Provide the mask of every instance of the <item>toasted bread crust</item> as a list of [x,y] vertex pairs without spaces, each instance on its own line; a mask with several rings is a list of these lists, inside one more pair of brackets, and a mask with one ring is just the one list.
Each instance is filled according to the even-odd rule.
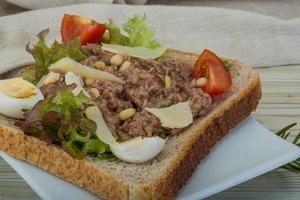
[[[50,145],[45,142],[33,137],[25,135],[20,129],[0,123],[0,150],[5,152],[17,158],[24,160],[45,170],[80,186],[106,199],[173,199],[179,190],[192,175],[200,161],[207,155],[214,145],[234,127],[240,122],[244,120],[252,111],[256,109],[258,102],[261,97],[261,87],[258,73],[252,70],[251,73],[252,78],[250,83],[234,100],[227,104],[216,112],[214,112],[205,118],[206,121],[204,125],[197,128],[193,134],[193,137],[189,139],[175,161],[168,166],[166,173],[151,183],[137,184],[132,184],[112,175],[109,171],[95,165],[87,160],[79,160],[75,159],[58,147],[54,145]],[[176,50],[171,51],[176,53],[187,54]],[[195,54],[188,54],[194,57]]]

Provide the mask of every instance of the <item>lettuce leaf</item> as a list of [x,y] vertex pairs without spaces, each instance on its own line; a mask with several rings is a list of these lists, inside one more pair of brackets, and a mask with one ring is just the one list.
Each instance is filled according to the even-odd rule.
[[[64,88],[59,89],[56,93],[57,94],[53,94],[45,99],[45,100],[41,102],[41,106],[39,104],[37,109],[39,115],[43,115],[48,112],[53,111],[55,111],[66,117],[67,117],[71,118],[74,114],[75,115],[74,111],[77,110],[84,110],[87,106],[91,106],[95,104],[92,100],[85,96],[83,92],[76,96],[73,95],[72,90],[74,89],[74,85],[71,85]],[[35,108],[34,106],[33,111]]]
[[88,141],[87,146],[87,153],[91,155],[95,154],[100,159],[104,159],[109,158],[110,154],[111,156],[111,152],[109,146],[110,145],[108,145],[104,143],[95,136],[92,136],[90,140]]
[[226,66],[227,70],[229,70],[230,71],[232,67],[232,63],[228,60],[224,59],[226,60],[223,61],[225,66]]
[[143,47],[151,48],[152,49],[160,47],[160,43],[156,40],[154,39],[155,31],[147,26],[146,23],[146,16],[135,15],[134,17],[128,20],[126,24],[124,24],[124,30],[128,33],[130,46]]
[[36,74],[35,73],[36,79],[40,79],[43,76],[48,73],[48,69],[47,68],[50,64],[49,56],[50,52],[50,48],[47,45],[45,39],[46,35],[49,33],[49,29],[46,29],[37,34],[37,36],[39,39],[34,48],[30,48],[29,45],[29,43],[27,44],[26,49],[28,52],[32,54],[36,62],[35,64]]
[[59,90],[54,94],[49,95],[46,99],[39,102],[34,106],[32,110],[27,110],[25,113],[25,121],[19,121],[15,124],[23,130],[25,134],[34,136],[52,143],[60,145],[68,153],[74,157],[80,159],[84,158],[88,155],[97,155],[98,158],[106,158],[111,154],[108,146],[98,139],[95,135],[97,124],[93,121],[87,118],[85,112],[87,107],[96,104],[82,93],[76,96],[74,96],[72,92],[73,88],[71,85]]
[[109,23],[106,24],[106,26],[109,30],[110,36],[108,41],[105,42],[112,44],[116,44],[126,46],[129,44],[129,40],[127,36],[125,36],[121,33],[121,29],[117,26],[111,18],[109,19]]
[[109,19],[109,23],[106,24],[106,26],[109,30],[110,34],[110,38],[109,39],[106,43],[133,47],[144,47],[154,49],[160,47],[160,43],[156,40],[154,39],[155,31],[147,26],[146,23],[146,16],[135,15],[133,18],[131,18],[124,24],[123,29],[126,34],[127,32],[127,35],[122,34],[122,30],[114,23],[112,19]]
[[55,109],[63,115],[67,117],[72,117],[72,115],[76,114],[71,112],[77,109],[83,110],[87,104],[88,105],[90,106],[96,104],[90,99],[82,92],[79,95],[75,96],[73,94],[71,90],[67,89],[61,91],[53,98],[52,103],[54,103],[57,108]]
[[32,48],[31,48],[28,42],[26,49],[34,58],[36,62],[35,65],[35,77],[36,81],[40,80],[42,77],[48,73],[48,67],[52,64],[64,57],[69,57],[79,62],[86,58],[86,56],[81,50],[80,46],[80,42],[78,38],[67,43],[63,44],[56,41],[49,47],[46,43],[46,37],[49,33],[49,29],[48,29],[41,31],[37,36],[39,40],[38,41]]
[[86,56],[81,50],[80,46],[80,42],[79,38],[77,38],[65,44],[55,41],[51,46],[51,53],[50,60],[51,64],[54,63],[62,58],[67,57],[69,57],[77,61],[81,61],[86,58]]

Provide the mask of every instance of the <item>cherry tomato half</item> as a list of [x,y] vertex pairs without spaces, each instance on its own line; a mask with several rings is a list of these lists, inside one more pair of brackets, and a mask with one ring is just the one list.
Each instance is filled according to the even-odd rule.
[[88,43],[95,43],[100,42],[106,29],[105,25],[96,22],[90,19],[85,18],[80,16],[74,15],[65,14],[62,21],[61,28],[61,32],[62,40],[64,43],[72,40],[76,38],[76,37],[80,37],[81,44],[84,45]]
[[231,88],[232,82],[231,76],[224,63],[216,54],[207,49],[205,49],[201,54],[196,62],[194,66],[193,77],[197,79],[201,77],[205,77],[208,81],[207,82],[202,88],[203,91],[211,95],[217,95],[223,93],[227,91]]
[[84,45],[88,43],[97,43],[101,41],[106,29],[104,25],[98,23],[94,23],[94,24],[89,25],[84,28],[82,32],[80,37],[81,39],[81,44]]

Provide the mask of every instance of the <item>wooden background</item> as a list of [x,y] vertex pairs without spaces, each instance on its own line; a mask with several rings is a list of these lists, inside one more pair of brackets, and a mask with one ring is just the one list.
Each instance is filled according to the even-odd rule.
[[[292,139],[295,133],[300,131],[300,65],[294,65],[292,66],[283,66],[267,68],[262,68],[258,69],[261,76],[263,88],[263,97],[259,107],[254,114],[255,118],[273,131],[277,130],[293,122],[299,122],[298,126],[293,131]],[[273,171],[210,197],[209,199],[216,200],[220,199],[224,200],[231,199],[257,199],[261,200],[266,199],[283,200],[281,199],[294,200],[300,200],[300,173],[296,174],[290,172],[283,169],[278,169]],[[17,173],[0,158],[0,200],[34,200],[39,198]],[[247,10],[260,12],[264,14],[268,14],[287,19],[300,16],[300,1],[293,0],[289,2],[289,7],[282,1],[275,1],[276,6],[272,8],[273,4],[265,9],[256,10],[252,4],[240,2],[240,6]],[[7,4],[4,0],[0,0],[0,16],[24,11],[24,9]],[[169,1],[157,0],[150,0],[151,4],[167,2],[169,4],[192,5],[199,5],[201,1],[193,0],[184,1],[174,0]],[[220,1],[202,1],[202,5],[207,6],[218,6]],[[220,7],[226,7],[237,8],[236,1],[228,1],[228,4],[224,4]]]

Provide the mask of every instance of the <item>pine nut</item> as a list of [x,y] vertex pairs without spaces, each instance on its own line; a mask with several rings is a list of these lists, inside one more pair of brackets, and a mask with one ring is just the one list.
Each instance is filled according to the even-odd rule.
[[104,41],[108,41],[110,38],[110,34],[109,30],[105,30],[104,34],[103,35],[103,39]]
[[91,88],[89,91],[89,93],[93,96],[91,97],[97,98],[101,95],[100,94],[97,88]]
[[90,78],[86,78],[85,80],[85,84],[86,86],[90,86],[94,84],[94,79]]
[[121,54],[117,54],[113,56],[112,56],[110,60],[111,65],[116,66],[121,66],[123,62],[124,59],[122,55]]
[[99,61],[95,62],[93,66],[98,69],[102,69],[105,65],[106,64],[102,61]]
[[129,68],[131,64],[131,62],[127,61],[125,61],[121,66],[119,69],[119,71],[123,71]]
[[165,86],[166,88],[171,86],[171,77],[168,75],[166,75],[165,78]]
[[196,80],[196,86],[199,87],[203,87],[205,84],[206,86],[207,80],[208,82],[207,78],[203,77],[202,77]]
[[132,108],[128,108],[124,110],[119,113],[118,116],[119,120],[125,121],[126,120],[132,117],[133,117],[136,112],[136,109]]

